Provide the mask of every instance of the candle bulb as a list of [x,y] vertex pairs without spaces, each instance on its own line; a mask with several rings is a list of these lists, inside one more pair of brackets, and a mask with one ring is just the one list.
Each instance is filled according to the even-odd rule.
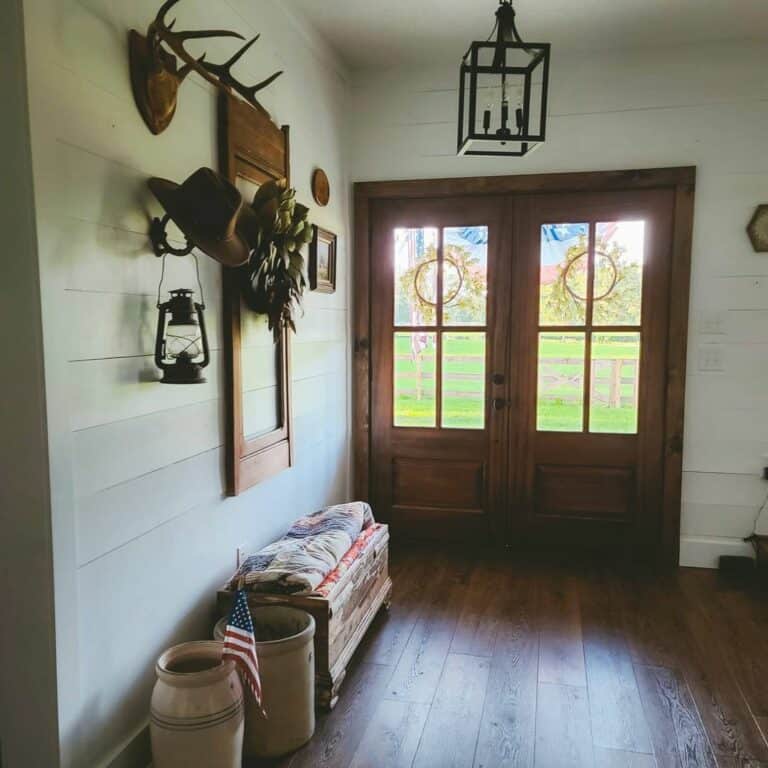
[[506,100],[502,102],[501,110],[502,132],[506,132],[509,120],[509,103]]
[[523,135],[524,129],[524,116],[522,108],[518,107],[516,110],[516,123],[518,131],[519,136]]
[[491,109],[487,108],[484,112],[483,119],[483,127],[485,134],[489,133],[491,125]]

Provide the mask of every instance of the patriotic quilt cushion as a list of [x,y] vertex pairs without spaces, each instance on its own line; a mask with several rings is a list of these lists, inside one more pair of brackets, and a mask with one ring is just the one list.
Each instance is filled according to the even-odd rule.
[[363,502],[354,502],[324,508],[315,514],[296,520],[284,537],[246,559],[230,581],[229,589],[243,589],[255,592],[283,594],[312,594],[338,564],[363,531],[371,527],[375,523],[370,505]]

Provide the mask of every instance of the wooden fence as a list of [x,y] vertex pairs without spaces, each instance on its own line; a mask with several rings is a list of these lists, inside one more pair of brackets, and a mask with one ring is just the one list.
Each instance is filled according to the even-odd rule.
[[[638,399],[638,359],[593,359],[591,363],[592,402],[603,404],[611,408],[636,407]],[[539,395],[546,399],[570,403],[582,403],[584,361],[579,358],[544,358],[539,361]],[[484,397],[482,385],[484,375],[480,373],[450,373],[450,381],[478,381],[477,392],[444,389],[443,397],[467,399],[480,399]],[[401,373],[398,378],[416,382],[420,380],[423,385],[409,388],[397,387],[397,394],[422,397],[426,394],[423,384],[432,382],[435,377],[435,371],[422,371],[420,376],[415,372]],[[478,356],[448,356],[448,360],[467,362],[471,360],[483,360]],[[410,354],[397,355],[397,359],[412,360]],[[565,373],[562,368],[571,369],[573,373]]]

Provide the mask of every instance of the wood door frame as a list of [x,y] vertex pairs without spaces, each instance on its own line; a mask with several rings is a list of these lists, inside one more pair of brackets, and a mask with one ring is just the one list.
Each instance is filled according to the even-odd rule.
[[675,206],[673,220],[670,280],[670,311],[667,331],[668,343],[665,390],[666,396],[665,409],[662,530],[659,546],[659,562],[675,568],[679,563],[684,407],[693,221],[696,167],[667,168],[598,172],[561,173],[422,180],[359,182],[354,185],[353,322],[354,344],[352,432],[354,457],[353,465],[354,487],[357,498],[368,500],[370,495],[371,423],[371,232],[372,208],[378,200],[432,198],[462,196],[512,196],[525,194],[670,189],[674,190]]

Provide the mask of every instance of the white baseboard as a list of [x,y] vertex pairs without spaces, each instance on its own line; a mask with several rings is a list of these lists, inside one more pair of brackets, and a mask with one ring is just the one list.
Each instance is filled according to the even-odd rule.
[[754,556],[754,549],[750,544],[738,538],[701,537],[682,536],[680,544],[680,565],[686,567],[709,568],[716,569],[718,565],[718,560],[721,555]]

